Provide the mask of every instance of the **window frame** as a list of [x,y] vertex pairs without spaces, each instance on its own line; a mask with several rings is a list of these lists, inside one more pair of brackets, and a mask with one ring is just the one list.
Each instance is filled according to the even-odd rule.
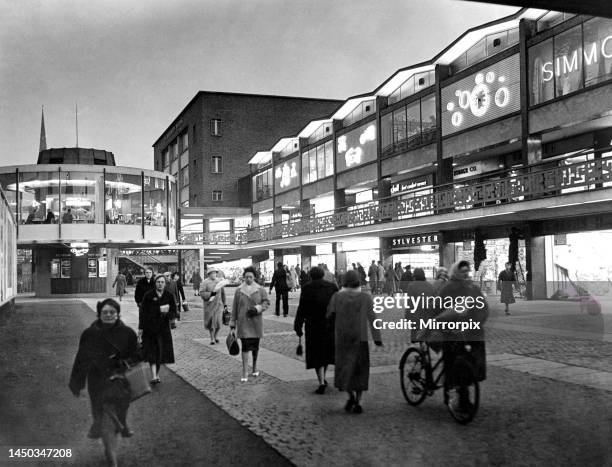
[[222,120],[217,118],[214,118],[210,120],[210,132],[211,136],[220,137],[222,136]]
[[[211,173],[216,174],[222,174],[223,172],[223,160],[222,156],[211,156]],[[216,166],[215,161],[217,158],[219,161],[219,170],[215,170]]]
[[[212,190],[212,201],[215,202],[219,202],[223,201],[223,190]],[[216,194],[219,194],[219,198],[217,200],[215,197]]]

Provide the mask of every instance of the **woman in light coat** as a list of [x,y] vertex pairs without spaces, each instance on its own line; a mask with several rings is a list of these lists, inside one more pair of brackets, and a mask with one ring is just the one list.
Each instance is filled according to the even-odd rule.
[[329,304],[327,315],[330,325],[334,324],[335,334],[335,387],[348,393],[349,399],[344,407],[347,412],[362,413],[362,408],[360,404],[362,392],[368,389],[370,363],[369,358],[368,333],[369,328],[376,346],[382,346],[380,331],[373,326],[375,315],[373,309],[373,301],[371,295],[361,291],[359,275],[355,270],[346,272],[344,286],[341,291],[333,295]]
[[241,345],[243,369],[241,382],[248,382],[248,357],[252,352],[252,357],[253,367],[251,375],[255,377],[259,376],[259,371],[257,371],[257,359],[260,339],[263,337],[263,322],[262,313],[267,310],[270,304],[265,288],[255,282],[255,276],[256,272],[253,267],[248,267],[244,269],[243,277],[244,281],[238,288],[234,296],[230,324],[231,329],[241,341]]
[[203,300],[204,314],[204,328],[209,331],[211,340],[209,345],[213,345],[220,342],[217,337],[222,325],[222,319],[223,311],[226,305],[226,298],[224,288],[216,291],[216,286],[221,280],[217,278],[217,270],[212,268],[208,270],[208,278],[201,283],[200,295]]
[[122,296],[125,294],[127,285],[127,280],[125,275],[121,272],[119,272],[116,277],[112,287],[116,287],[116,296],[118,296],[120,301],[122,300]]

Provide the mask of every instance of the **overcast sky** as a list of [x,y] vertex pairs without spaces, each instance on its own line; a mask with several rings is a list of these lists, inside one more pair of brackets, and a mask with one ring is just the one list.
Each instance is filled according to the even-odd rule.
[[75,100],[79,108],[79,146],[112,150],[119,165],[153,168],[152,145],[198,90],[272,94],[343,99],[372,90],[398,69],[430,58],[469,28],[516,12],[518,9],[452,0],[115,0],[0,0],[0,165],[37,163],[41,108],[44,104],[48,147],[75,147]]

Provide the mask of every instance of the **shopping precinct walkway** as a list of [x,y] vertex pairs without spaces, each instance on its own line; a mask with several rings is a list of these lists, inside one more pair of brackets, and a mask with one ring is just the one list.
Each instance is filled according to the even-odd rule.
[[[201,300],[190,294],[191,309],[183,318],[173,335],[178,362],[162,372],[164,381],[152,398],[166,395],[173,411],[164,412],[163,420],[175,428],[152,434],[141,434],[140,424],[150,426],[151,415],[145,411],[146,398],[136,402],[130,418],[140,434],[120,446],[128,459],[135,459],[158,441],[162,447],[149,452],[150,465],[156,465],[156,455],[168,461],[175,455],[190,465],[202,465],[199,461],[220,442],[224,447],[234,434],[248,433],[261,443],[248,452],[281,456],[267,460],[265,465],[278,465],[286,459],[297,465],[439,465],[458,458],[464,465],[607,465],[612,457],[612,422],[608,414],[612,413],[612,344],[609,339],[608,315],[593,318],[557,303],[551,310],[550,302],[517,302],[512,316],[506,318],[495,304],[487,333],[489,357],[488,378],[482,385],[481,409],[475,421],[466,428],[451,421],[438,393],[416,409],[407,405],[401,394],[397,364],[408,343],[404,333],[384,331],[384,349],[371,348],[372,373],[362,415],[346,414],[342,408],[346,397],[331,388],[322,396],[313,394],[316,384],[313,371],[305,371],[303,360],[294,354],[298,340],[293,331],[293,319],[270,316],[265,318],[260,377],[240,383],[241,361],[228,355],[224,344],[211,346],[202,324]],[[77,328],[88,321],[73,318],[79,301],[22,302],[17,313],[23,314],[16,327],[33,327],[34,337],[45,333],[47,323],[73,322]],[[44,392],[48,400],[68,397],[71,404],[81,403],[81,415],[71,423],[80,426],[71,432],[82,458],[101,459],[101,453],[93,449],[82,428],[88,423],[85,399],[73,400],[61,380]],[[57,356],[62,362],[56,372],[65,373],[70,365],[76,342],[65,336],[60,339],[50,336],[57,346],[70,348]],[[124,320],[134,327],[138,321],[132,294],[122,301]],[[202,399],[215,404],[192,417],[180,411]],[[32,378],[43,374],[48,353],[37,352],[38,367],[32,371]],[[193,392],[176,393],[174,380],[191,387]],[[13,392],[11,402],[20,410],[21,393]],[[290,313],[294,315],[298,294],[292,294]],[[562,334],[576,330],[582,333],[578,339]],[[190,448],[201,439],[208,439],[203,448]],[[14,347],[18,343],[2,341],[1,348]],[[226,421],[237,421],[233,428],[223,428]],[[220,412],[223,424],[209,414]],[[27,353],[31,347],[22,344],[19,351]],[[221,429],[223,441],[215,437]],[[96,300],[84,301],[92,307]],[[398,310],[390,315],[402,317]],[[0,327],[3,341],[6,330]],[[42,410],[50,410],[46,401]],[[89,318],[96,316],[91,308]]]

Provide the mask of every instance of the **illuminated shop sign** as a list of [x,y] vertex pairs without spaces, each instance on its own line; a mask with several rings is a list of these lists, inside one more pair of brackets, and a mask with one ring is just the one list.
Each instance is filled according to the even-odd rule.
[[407,235],[398,237],[393,237],[391,240],[391,247],[394,248],[408,247],[412,246],[427,245],[431,245],[438,244],[438,236],[437,232],[432,234]]
[[[577,71],[581,68],[582,61],[579,61],[580,50],[577,48],[571,52],[555,58],[553,68],[553,61],[546,61],[541,66],[541,73],[542,81],[547,82],[552,80],[555,75],[558,77]],[[595,42],[585,47],[583,52],[584,62],[587,66],[602,60],[602,58],[612,58],[612,35],[604,38],[599,45]]]
[[275,183],[277,192],[286,190],[290,188],[297,187],[299,181],[298,176],[299,171],[297,166],[299,158],[294,158],[293,160],[284,162],[282,164],[275,167],[274,172]]
[[499,163],[496,157],[492,159],[489,159],[480,161],[476,161],[468,164],[453,167],[453,179],[456,180],[476,176],[483,173],[499,170]]
[[484,70],[480,71],[444,88],[442,92],[442,107],[443,111],[442,126],[443,135],[447,135],[502,116],[520,110],[520,83],[519,58],[518,54],[501,61]]
[[369,123],[342,135],[337,138],[337,168],[338,172],[372,161],[376,159],[376,123]]
[[413,178],[409,179],[396,183],[392,184],[390,192],[392,196],[393,195],[413,190],[419,188],[430,186],[433,184],[433,179],[432,175],[428,175],[423,177],[417,178]]

